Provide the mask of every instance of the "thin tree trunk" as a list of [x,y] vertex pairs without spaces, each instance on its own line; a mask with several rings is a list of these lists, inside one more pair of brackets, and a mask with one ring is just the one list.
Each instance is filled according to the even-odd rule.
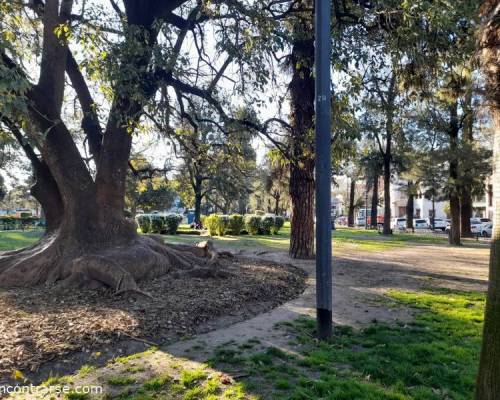
[[355,208],[354,204],[355,200],[355,194],[356,182],[353,177],[352,179],[351,177],[350,188],[349,198],[348,217],[348,226],[350,227],[354,227],[354,216]]
[[201,207],[202,199],[201,195],[197,194],[195,196],[195,205],[194,218],[194,222],[197,224],[201,224]]
[[373,186],[371,204],[371,227],[373,228],[377,228],[378,210],[379,196],[378,192],[379,180],[379,176],[380,175],[376,174],[373,178]]
[[411,192],[408,196],[408,198],[406,206],[406,229],[412,230],[414,226],[413,222],[414,210],[414,196]]
[[[458,132],[459,130],[457,112],[458,105],[456,101],[450,106],[450,125],[449,129],[450,145],[450,162],[449,171],[451,182],[457,182],[458,178],[458,161],[456,158],[457,151],[456,151],[458,144]],[[451,188],[450,199],[451,227],[449,239],[449,243],[453,245],[461,245],[460,220],[460,199],[458,194],[460,189],[455,183],[455,186]]]
[[281,196],[277,195],[275,197],[275,202],[274,213],[275,215],[279,215],[280,207],[279,208],[280,202],[280,197]]
[[383,234],[386,235],[392,234],[391,223],[391,198],[390,193],[391,173],[392,151],[392,139],[394,128],[394,118],[395,104],[397,92],[396,81],[396,75],[393,70],[387,96],[387,105],[385,126],[386,136],[385,152],[381,150],[383,157],[384,190],[384,217]]
[[34,168],[35,176],[36,180],[35,184],[31,187],[30,191],[32,195],[41,205],[44,212],[46,225],[45,224],[46,233],[51,233],[57,230],[61,224],[64,212],[64,208],[57,184],[51,174],[50,171],[43,162],[40,167]]
[[[460,197],[461,219],[461,230],[462,236],[471,236],[471,228],[470,219],[472,216],[473,209],[472,204],[471,185],[469,182],[465,182],[462,187]],[[471,145],[474,139],[473,136],[473,128],[474,118],[472,104],[472,88],[470,88],[466,96],[464,110],[466,114],[463,123],[463,140]]]
[[384,158],[384,217],[383,234],[388,235],[392,233],[390,222],[391,220],[391,198],[390,194],[391,172],[391,164],[390,157],[386,155]]
[[449,243],[453,245],[461,245],[460,224],[460,201],[458,196],[452,194],[450,197],[450,204],[451,224],[451,228],[450,232]]
[[200,176],[198,175],[194,175],[196,176],[192,176],[192,180],[191,182],[195,197],[195,201],[194,206],[195,204],[194,217],[194,222],[197,224],[201,224],[201,205],[203,197],[202,188],[202,180]]
[[466,189],[468,188],[462,188],[460,199],[460,210],[461,218],[460,216],[461,229],[461,233],[464,237],[472,235],[471,228],[470,219],[472,216],[473,208],[471,192]]
[[241,197],[238,201],[238,213],[242,215],[246,214],[246,212],[247,200],[242,198]]
[[493,185],[495,206],[494,221],[494,228],[491,245],[489,273],[489,284],[486,304],[482,345],[475,399],[480,400],[500,400],[500,262],[500,88],[500,70],[498,62],[500,58],[500,49],[498,45],[498,39],[500,35],[500,3],[495,0],[488,0],[483,2],[482,8],[483,26],[479,42],[481,50],[480,57],[482,66],[486,79],[486,96],[488,100],[495,129],[494,146],[494,164]]
[[45,228],[47,233],[51,233],[56,230],[60,226],[64,212],[64,208],[58,186],[47,165],[39,159],[31,145],[26,142],[21,132],[12,121],[4,117],[2,120],[10,130],[16,139],[30,161],[35,179],[35,183],[30,189],[31,194],[41,205],[45,219],[46,224]]

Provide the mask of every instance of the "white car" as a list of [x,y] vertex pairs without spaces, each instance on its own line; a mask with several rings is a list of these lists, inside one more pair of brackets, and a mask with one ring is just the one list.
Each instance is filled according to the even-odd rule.
[[487,218],[471,218],[470,221],[471,229],[471,233],[477,234],[481,234],[482,233],[482,229],[484,224],[491,223],[491,220]]
[[491,223],[484,223],[481,228],[481,233],[480,231],[481,236],[489,238],[492,236],[493,223],[489,222]]
[[[434,221],[434,229],[437,230],[445,231],[447,226],[447,221],[443,219],[437,218],[435,218]],[[429,228],[432,228],[432,219],[428,218],[427,221]]]
[[400,218],[394,218],[392,222],[391,227],[393,229],[404,230],[406,227],[406,218],[402,217]]
[[429,229],[429,225],[426,219],[415,219],[414,222],[414,228],[417,229]]

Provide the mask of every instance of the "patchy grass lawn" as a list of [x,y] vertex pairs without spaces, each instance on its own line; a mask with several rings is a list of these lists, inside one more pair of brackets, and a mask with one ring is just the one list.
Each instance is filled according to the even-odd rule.
[[[332,232],[333,238],[332,244],[334,249],[350,249],[354,248],[366,251],[381,251],[398,247],[403,247],[409,244],[447,244],[446,236],[398,233],[391,236],[383,236],[376,231],[341,227]],[[290,233],[290,226],[287,222],[278,235],[250,235],[214,237],[184,234],[172,235],[166,235],[165,240],[170,243],[179,243],[188,244],[210,239],[222,247],[239,250],[261,248],[265,250],[285,250],[289,249]],[[16,249],[32,244],[41,237],[42,232],[38,231],[26,232],[0,232],[0,251]],[[190,227],[182,226],[183,230]]]
[[20,248],[28,246],[38,241],[44,232],[40,230],[35,230],[33,231],[0,231],[0,251],[14,250]]
[[84,400],[158,400],[162,399],[177,400],[258,400],[255,396],[248,394],[244,388],[244,383],[239,382],[225,373],[212,369],[206,364],[193,362],[186,359],[176,358],[156,348],[152,348],[142,353],[138,353],[127,357],[117,358],[105,366],[97,369],[86,366],[82,367],[75,375],[62,377],[54,376],[35,388],[30,396],[20,395],[11,397],[22,399],[55,399],[54,393],[65,393],[57,398],[67,400],[79,399]]
[[[334,249],[350,249],[354,248],[365,251],[382,251],[398,247],[403,247],[409,244],[447,244],[447,239],[445,236],[413,234],[399,233],[389,236],[384,236],[373,230],[354,229],[341,227],[332,232],[333,239],[332,244]],[[209,238],[222,247],[240,250],[262,248],[270,250],[286,250],[289,248],[290,234],[290,226],[288,222],[277,235],[250,235],[215,237],[186,235],[166,236],[166,241],[172,243],[195,243]]]
[[390,295],[392,301],[417,307],[419,312],[414,322],[393,326],[374,323],[359,332],[348,327],[336,327],[334,338],[324,343],[318,343],[314,338],[315,321],[308,319],[301,319],[279,327],[283,334],[290,335],[291,352],[272,347],[256,352],[251,349],[255,344],[221,347],[211,361],[214,368],[232,371],[245,371],[249,376],[243,381],[247,392],[259,394],[263,399],[301,399],[362,400],[441,400],[446,399],[461,400],[472,399],[480,346],[484,301],[484,294],[443,291],[422,293],[408,293],[392,291]]
[[90,399],[150,400],[158,399],[209,400],[223,399],[302,400],[326,399],[333,400],[464,400],[472,398],[479,353],[484,301],[484,294],[440,290],[416,293],[396,291],[389,292],[388,306],[407,305],[417,308],[416,320],[407,324],[391,325],[374,322],[360,331],[348,327],[336,327],[333,338],[326,342],[318,342],[314,337],[315,322],[309,317],[278,325],[276,334],[286,335],[288,343],[284,348],[268,347],[255,338],[243,343],[229,342],[218,348],[205,365],[185,358],[179,358],[154,348],[146,352],[116,359],[106,367],[95,370],[87,366],[74,376],[54,379],[44,385],[103,385],[104,391],[102,395],[80,397]]

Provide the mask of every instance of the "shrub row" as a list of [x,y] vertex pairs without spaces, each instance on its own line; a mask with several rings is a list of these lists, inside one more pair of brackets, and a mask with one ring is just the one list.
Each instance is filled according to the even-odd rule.
[[0,216],[0,230],[6,230],[23,229],[27,227],[34,226],[40,222],[40,220],[38,217],[30,216],[20,217],[22,218],[11,216]]
[[212,214],[202,218],[203,224],[211,236],[223,236],[227,234],[239,235],[246,231],[248,234],[255,235],[263,235],[278,234],[279,230],[283,227],[285,220],[282,216],[277,216],[244,215],[235,214],[228,216],[226,215]]
[[177,214],[161,215],[153,215],[143,214],[136,217],[137,222],[139,227],[143,233],[168,234],[172,235],[177,233],[178,228],[182,220],[182,216]]

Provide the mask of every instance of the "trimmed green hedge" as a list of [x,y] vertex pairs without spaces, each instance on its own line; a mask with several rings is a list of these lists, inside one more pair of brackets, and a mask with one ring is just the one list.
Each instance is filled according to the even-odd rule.
[[260,234],[266,235],[270,235],[271,234],[271,230],[274,224],[274,217],[268,216],[267,217],[263,217],[261,220]]
[[229,229],[231,233],[232,234],[237,236],[241,234],[245,227],[245,223],[244,218],[242,215],[238,214],[234,214],[229,217]]
[[149,217],[145,215],[140,215],[136,217],[136,220],[141,231],[145,234],[149,233],[151,230],[151,221]]
[[180,224],[182,220],[182,216],[175,214],[162,215],[150,214],[143,214],[136,217],[137,222],[139,227],[143,233],[167,234],[172,235],[176,234]]
[[281,216],[278,216],[274,217],[274,223],[272,227],[272,233],[274,234],[278,234],[280,230],[284,225],[285,221],[285,218]]
[[256,235],[260,233],[261,229],[261,225],[262,219],[260,216],[256,215],[246,215],[245,218],[245,223],[246,229],[250,235]]
[[41,222],[39,218],[29,215],[25,215],[21,217],[9,216],[0,216],[0,230],[8,230],[27,229],[36,227]]
[[211,214],[211,215],[203,217],[202,220],[203,225],[208,229],[210,235],[215,237],[218,233],[219,214]]
[[238,214],[233,214],[229,216],[217,214],[212,214],[208,216],[202,216],[202,222],[204,226],[209,232],[210,236],[224,236],[227,234],[236,236],[245,234],[256,235],[263,235],[278,234],[280,229],[283,227],[285,220],[283,217],[270,215],[264,216],[250,214],[245,216]]
[[220,215],[218,216],[217,227],[217,234],[220,236],[225,236],[229,228],[230,221],[229,216],[225,215]]

